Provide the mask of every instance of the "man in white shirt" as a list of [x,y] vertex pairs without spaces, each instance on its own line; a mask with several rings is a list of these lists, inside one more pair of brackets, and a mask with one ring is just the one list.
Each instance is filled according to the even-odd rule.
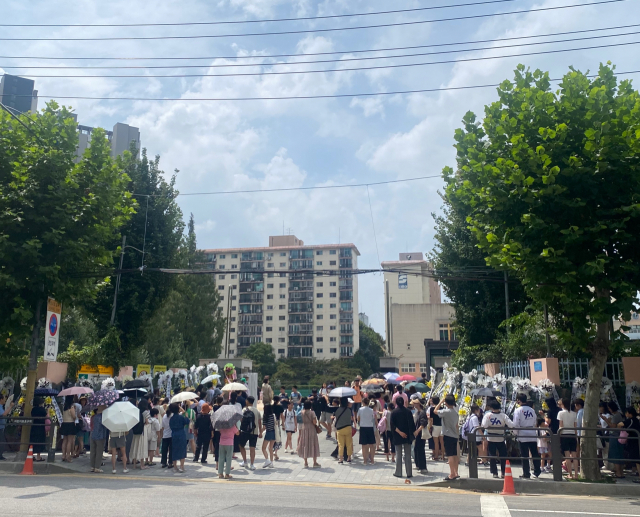
[[506,466],[506,456],[508,455],[505,443],[505,426],[514,427],[513,423],[506,414],[502,412],[500,404],[496,399],[489,404],[492,411],[485,413],[482,423],[482,428],[487,430],[488,451],[490,456],[490,470],[494,478],[498,477],[496,461],[496,453],[498,453],[501,459],[501,478],[504,478]]
[[533,458],[534,471],[533,476],[536,480],[541,472],[540,463],[540,455],[537,448],[537,431],[535,430],[537,419],[535,412],[527,402],[527,395],[521,392],[516,399],[518,406],[514,412],[513,423],[515,428],[531,428],[531,430],[515,430],[519,444],[522,461],[523,474],[520,477],[524,479],[530,479],[531,475],[530,473],[529,456]]

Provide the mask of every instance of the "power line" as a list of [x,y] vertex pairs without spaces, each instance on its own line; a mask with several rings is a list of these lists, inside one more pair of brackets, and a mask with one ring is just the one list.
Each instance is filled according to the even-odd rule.
[[[433,93],[447,91],[455,91],[484,88],[499,87],[501,83],[494,83],[492,84],[476,85],[432,88],[408,90],[401,90],[385,92],[367,92],[338,94],[316,95],[269,97],[206,97],[131,97],[105,97],[70,95],[50,95],[38,94],[39,98],[50,99],[79,100],[100,100],[123,101],[178,102],[182,101],[189,102],[206,102],[239,101],[294,100],[328,99],[382,96],[403,95],[423,93]],[[615,75],[627,75],[640,73],[640,70],[615,72]],[[549,79],[552,82],[557,82],[562,80],[562,78]],[[24,95],[18,94],[14,97],[33,97],[30,95]],[[597,77],[597,74],[591,74],[586,77]]]
[[284,54],[274,54],[255,56],[222,56],[174,57],[158,57],[154,56],[144,57],[86,57],[78,56],[74,57],[28,56],[0,56],[0,59],[19,59],[52,60],[70,61],[77,60],[157,60],[205,60],[228,59],[255,59],[259,58],[266,59],[292,57],[301,57],[346,54],[350,54],[408,50],[437,47],[487,43],[566,35],[633,28],[640,26],[640,24],[627,25],[570,31],[533,35],[458,42],[442,43],[397,47],[374,49],[350,50],[308,53]]
[[[79,69],[173,69],[200,68],[227,68],[269,66],[267,67],[303,64],[332,63],[342,63],[356,61],[402,58],[479,51],[560,43],[626,36],[639,34],[640,30],[626,33],[580,37],[558,40],[523,43],[508,45],[481,47],[416,53],[385,56],[377,56],[320,60],[267,63],[244,63],[189,65],[117,66],[46,66],[42,65],[34,66],[0,66],[4,69],[51,69],[56,70]],[[253,59],[265,59],[261,56],[254,56]]]
[[216,74],[183,74],[161,75],[126,75],[122,74],[116,75],[55,75],[21,74],[25,77],[34,78],[131,78],[143,79],[164,78],[189,78],[212,77],[234,77],[280,75],[288,75],[360,71],[401,68],[465,62],[482,61],[507,58],[561,53],[633,45],[639,44],[640,40],[632,42],[625,42],[566,49],[560,49],[495,56],[487,56],[471,58],[453,59],[438,61],[384,65],[378,65],[363,67],[303,70],[293,71],[247,72]]
[[268,36],[331,32],[404,26],[484,18],[517,14],[527,14],[533,12],[540,12],[579,7],[587,7],[593,5],[616,3],[627,0],[602,0],[594,2],[532,9],[497,13],[492,13],[426,20],[421,20],[381,24],[345,27],[336,27],[320,29],[310,29],[272,32],[205,35],[160,36],[91,37],[69,38],[0,38],[0,41],[104,41],[127,40],[151,40],[192,39],[236,37]]
[[353,17],[395,14],[461,7],[471,7],[480,5],[511,2],[517,0],[486,0],[478,2],[455,4],[405,9],[371,12],[342,14],[338,15],[329,15],[302,17],[269,19],[245,20],[216,21],[200,22],[176,22],[154,23],[107,24],[0,24],[0,27],[139,27],[162,26],[187,26],[210,25],[241,24],[279,22],[320,20],[323,19],[335,19]]

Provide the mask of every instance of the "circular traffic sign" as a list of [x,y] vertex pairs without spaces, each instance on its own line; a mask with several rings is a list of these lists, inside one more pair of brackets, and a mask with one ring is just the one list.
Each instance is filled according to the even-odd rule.
[[51,336],[55,336],[58,329],[58,323],[56,314],[52,314],[50,318],[49,325],[49,331]]

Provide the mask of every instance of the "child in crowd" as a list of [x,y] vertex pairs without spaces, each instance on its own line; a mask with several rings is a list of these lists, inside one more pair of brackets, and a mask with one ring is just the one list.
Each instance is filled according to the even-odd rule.
[[149,426],[148,441],[148,454],[147,466],[154,466],[153,458],[155,457],[158,443],[158,434],[161,429],[161,425],[158,419],[159,411],[157,407],[155,407],[150,410],[150,415],[147,421]]
[[286,453],[289,447],[291,454],[296,453],[292,445],[292,436],[297,430],[297,423],[296,414],[294,408],[294,403],[290,401],[288,407],[285,411],[284,416],[286,437],[285,452]]
[[[548,431],[539,430],[538,432],[537,445],[539,454],[540,452],[541,462],[541,472],[551,472],[551,456],[549,450],[549,444]],[[544,418],[538,417],[536,426],[540,428],[548,429],[548,424]]]
[[501,466],[501,478],[505,477],[507,450],[505,442],[505,427],[515,427],[510,418],[502,411],[500,402],[494,400],[489,403],[490,411],[485,413],[482,422],[482,427],[487,430],[488,452],[490,456],[490,470],[494,478],[498,478],[496,455],[499,455]]

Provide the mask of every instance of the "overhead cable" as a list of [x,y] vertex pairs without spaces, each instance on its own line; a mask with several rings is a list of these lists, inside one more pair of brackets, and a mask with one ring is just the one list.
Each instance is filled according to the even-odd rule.
[[152,40],[201,39],[235,37],[244,37],[267,36],[333,32],[404,26],[475,19],[518,14],[528,14],[534,12],[554,11],[562,9],[586,7],[594,5],[607,4],[622,2],[628,0],[600,0],[600,1],[568,5],[547,7],[524,10],[491,13],[435,19],[356,26],[352,26],[296,30],[255,33],[246,33],[203,35],[143,36],[82,37],[54,37],[40,38],[18,37],[0,37],[0,41],[111,41],[134,40]]

